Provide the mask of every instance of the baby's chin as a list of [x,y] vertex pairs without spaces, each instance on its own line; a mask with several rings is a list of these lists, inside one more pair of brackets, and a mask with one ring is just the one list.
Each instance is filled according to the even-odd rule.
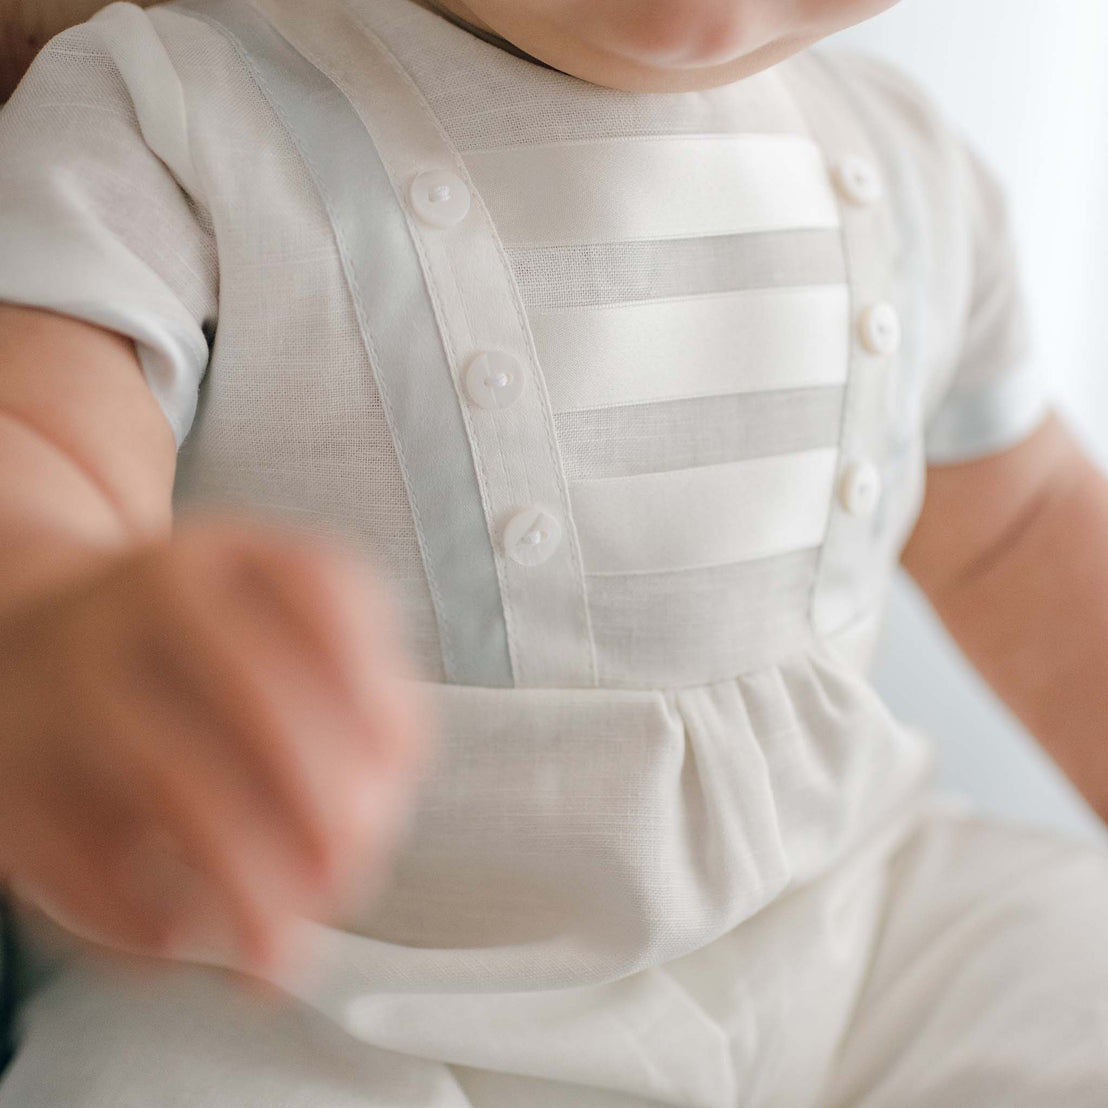
[[769,68],[802,50],[817,39],[813,37],[778,39],[736,56],[721,58],[686,57],[668,60],[645,60],[615,56],[598,56],[595,60],[579,56],[556,68],[601,86],[632,92],[679,92],[705,90],[733,83]]
[[[867,18],[892,5],[895,0],[511,0],[515,5],[581,36],[586,41],[643,68],[661,71],[706,70],[736,65],[744,59],[763,54],[778,44],[804,39],[810,41]],[[504,0],[483,0],[498,5]]]
[[736,82],[772,66],[812,44],[819,37],[810,35],[775,39],[741,51],[685,51],[662,54],[643,53],[633,50],[623,51],[609,41],[597,47],[585,41],[556,42],[549,39],[528,43],[518,36],[511,40],[533,56],[566,73],[599,86],[630,92],[678,92],[704,90]]
[[580,17],[563,25],[575,28],[591,42],[637,66],[662,71],[713,68],[729,64],[766,46],[772,34],[756,3],[741,4],[729,0],[600,0],[593,4],[575,5]]
[[595,84],[630,91],[690,91],[728,84],[771,66],[833,32],[891,6],[896,0],[417,0],[452,8],[456,13],[504,37],[525,52],[555,68]]
[[629,91],[684,91],[708,88],[732,82],[771,65],[810,44],[818,35],[781,32],[780,20],[765,16],[765,0],[752,0],[746,6],[731,0],[608,0],[471,0],[469,11],[496,32],[531,55],[564,72],[598,85]]

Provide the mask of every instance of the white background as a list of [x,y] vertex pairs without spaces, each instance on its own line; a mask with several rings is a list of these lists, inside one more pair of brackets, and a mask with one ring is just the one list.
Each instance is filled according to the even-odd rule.
[[[1108,8],[1107,0],[903,0],[899,6],[836,39],[889,57],[919,80],[1006,184],[1013,216],[1040,364],[1055,403],[1103,467],[1108,468]],[[940,782],[971,797],[982,808],[1026,821],[1092,834],[1103,833],[1072,788],[964,662],[908,581],[902,581],[892,597],[884,639],[875,664],[875,681],[898,716],[930,730],[940,744]],[[1105,719],[1105,750],[1108,757],[1108,723]]]

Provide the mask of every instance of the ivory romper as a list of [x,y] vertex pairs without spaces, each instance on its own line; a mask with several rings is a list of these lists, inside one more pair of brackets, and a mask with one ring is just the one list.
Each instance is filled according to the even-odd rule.
[[510,1108],[1104,1105],[1108,1083],[1108,862],[1103,851],[950,811],[929,801],[929,741],[892,718],[864,677],[890,578],[921,501],[924,465],[985,455],[1021,440],[1046,411],[1030,362],[1003,206],[987,173],[911,86],[874,60],[815,50],[729,87],[673,95],[603,90],[500,49],[408,0],[181,0],[145,11],[119,2],[46,47],[0,118],[0,299],[52,308],[129,334],[180,446],[176,506],[236,505],[355,542],[394,591],[409,648],[443,723],[437,755],[383,893],[331,927],[306,923],[317,955],[311,979],[282,983],[298,1001],[269,1007],[200,966],[136,983],[85,956],[65,963],[23,1008],[21,1050],[0,1086],[0,1108],[136,1106]]

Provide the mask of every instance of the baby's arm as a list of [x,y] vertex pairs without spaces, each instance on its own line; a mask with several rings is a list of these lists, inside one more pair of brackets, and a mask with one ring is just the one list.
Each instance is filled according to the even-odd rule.
[[[211,957],[262,971],[273,962],[292,917],[326,912],[351,876],[376,876],[419,764],[426,727],[391,634],[387,601],[356,559],[343,552],[264,528],[225,520],[170,531],[175,437],[145,382],[132,341],[74,319],[0,304],[0,679],[0,878],[80,933],[110,945],[152,955],[210,946]],[[128,869],[145,856],[149,862],[139,874]]]
[[1019,445],[980,460],[929,468],[924,508],[901,559],[972,663],[1039,740],[1102,818],[1108,821],[1108,482],[1054,415]]
[[122,552],[132,542],[169,536],[171,515],[170,499],[177,456],[173,434],[142,375],[131,340],[72,318],[0,304],[0,468],[6,476],[0,490],[0,613],[86,567],[89,562]]

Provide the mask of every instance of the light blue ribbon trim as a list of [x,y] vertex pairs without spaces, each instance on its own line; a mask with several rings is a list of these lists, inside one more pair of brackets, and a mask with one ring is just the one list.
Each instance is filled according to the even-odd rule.
[[406,484],[437,619],[447,681],[458,684],[511,687],[513,680],[505,619],[496,566],[468,436],[421,263],[405,215],[370,134],[345,95],[247,3],[230,0],[178,0],[169,7],[204,20],[224,35],[233,45],[291,137],[311,175],[329,215]]

